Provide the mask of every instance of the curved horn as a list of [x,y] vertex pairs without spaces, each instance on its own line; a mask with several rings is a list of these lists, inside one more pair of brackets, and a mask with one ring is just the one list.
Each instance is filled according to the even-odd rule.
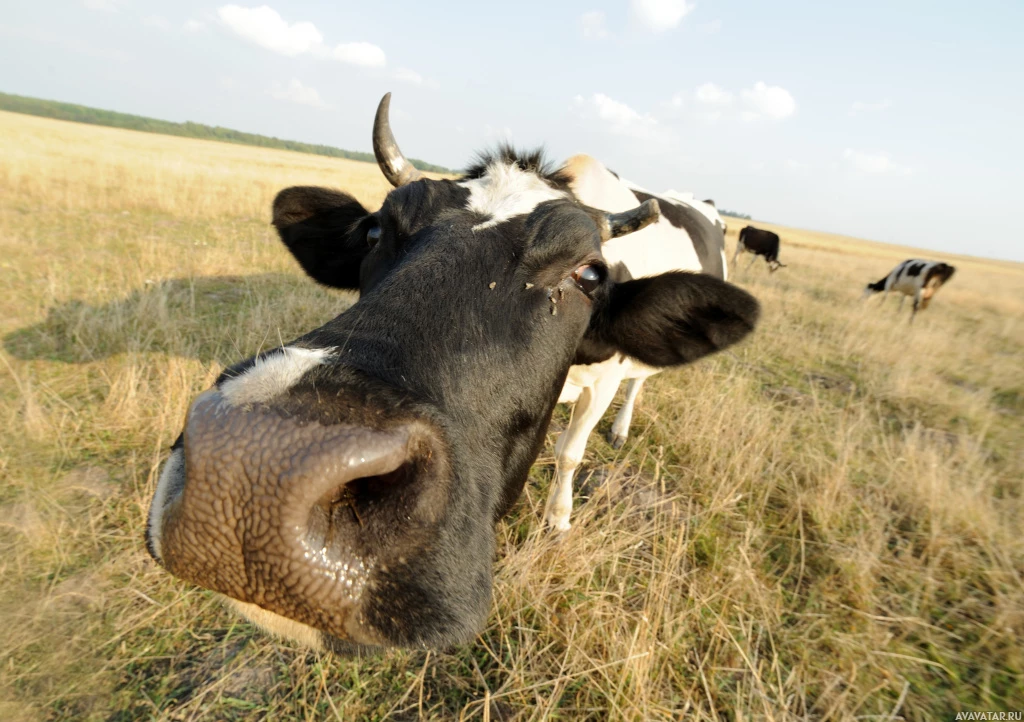
[[383,96],[376,113],[373,130],[373,150],[379,166],[385,176],[393,186],[398,187],[419,179],[423,176],[404,156],[398,146],[390,127],[389,112],[391,93],[389,92]]
[[658,220],[660,213],[660,208],[656,199],[650,198],[637,207],[620,213],[608,213],[604,215],[605,221],[601,230],[602,242],[615,238],[640,230]]

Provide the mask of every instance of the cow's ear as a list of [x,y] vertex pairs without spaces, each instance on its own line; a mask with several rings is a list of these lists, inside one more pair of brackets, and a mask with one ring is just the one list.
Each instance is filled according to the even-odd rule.
[[759,304],[750,294],[733,285],[708,275],[674,271],[663,274],[619,283],[612,287],[607,301],[595,315],[588,335],[601,343],[651,366],[661,367],[685,364],[734,344],[753,330],[759,315]]
[[365,237],[364,221],[369,215],[360,203],[347,194],[319,187],[291,187],[280,192],[273,202],[273,222],[282,240],[308,275],[318,282],[330,287],[352,289],[359,287],[360,266],[370,248]]

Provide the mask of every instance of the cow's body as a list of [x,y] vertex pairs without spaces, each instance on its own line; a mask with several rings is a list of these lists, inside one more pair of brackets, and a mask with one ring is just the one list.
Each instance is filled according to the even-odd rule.
[[768,265],[769,271],[773,272],[781,267],[786,267],[778,260],[780,245],[779,234],[747,225],[739,233],[737,245],[733,260],[734,266],[741,252],[749,252],[753,254],[751,265],[755,261],[757,256],[762,256]]
[[714,225],[719,228],[724,236],[727,232],[728,228],[726,223],[717,210],[716,204],[713,199],[698,200],[692,192],[681,192],[671,189],[659,194],[659,196],[676,202],[685,204],[700,212]]
[[867,284],[864,293],[864,297],[876,293],[897,292],[901,294],[898,311],[902,309],[903,304],[909,295],[914,298],[911,320],[919,309],[925,309],[938,289],[950,279],[955,271],[955,267],[945,263],[916,259],[909,259],[897,265],[888,275],[876,282]]
[[[517,499],[544,441],[551,413],[573,364],[593,367],[619,354],[654,368],[685,364],[740,340],[755,324],[759,307],[750,295],[711,276],[674,271],[625,281],[605,255],[603,246],[658,219],[658,204],[619,196],[624,213],[605,213],[573,195],[591,176],[568,167],[552,173],[538,156],[503,150],[485,157],[460,180],[426,180],[403,157],[389,129],[387,95],[378,109],[373,139],[379,166],[395,188],[372,214],[350,195],[324,188],[294,187],[277,194],[273,221],[286,247],[310,276],[326,286],[360,290],[359,300],[337,318],[281,347],[229,367],[194,403],[157,483],[147,523],[147,547],[158,562],[183,579],[224,594],[253,622],[310,646],[349,650],[386,646],[443,647],[472,638],[485,621],[490,606],[495,524]],[[655,271],[654,252],[636,258],[638,273]],[[701,263],[692,245],[679,249],[679,263]]]
[[[571,186],[575,196],[586,204],[611,212],[626,210],[652,198],[658,199],[661,215],[656,222],[637,232],[604,244],[603,253],[613,272],[623,279],[654,275],[672,270],[697,271],[725,280],[727,275],[721,219],[713,226],[717,213],[713,206],[698,208],[692,197],[687,201],[654,195],[609,171],[599,162],[587,156],[576,156],[566,164],[573,178]],[[570,528],[573,479],[584,454],[588,438],[608,408],[622,382],[628,381],[625,398],[613,423],[609,441],[617,449],[626,441],[636,401],[646,378],[663,370],[619,354],[596,363],[572,366],[558,401],[576,404],[570,423],[556,443],[556,479],[550,491],[545,513],[546,522],[555,530],[564,531]]]

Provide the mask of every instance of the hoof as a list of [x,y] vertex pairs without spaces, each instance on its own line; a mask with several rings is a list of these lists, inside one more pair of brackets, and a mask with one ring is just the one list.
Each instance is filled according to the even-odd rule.
[[622,435],[617,434],[610,432],[607,438],[608,442],[612,447],[612,448],[617,450],[622,448],[624,445],[627,437]]
[[571,529],[571,524],[569,520],[569,515],[548,514],[544,518],[550,532],[555,533],[565,533]]

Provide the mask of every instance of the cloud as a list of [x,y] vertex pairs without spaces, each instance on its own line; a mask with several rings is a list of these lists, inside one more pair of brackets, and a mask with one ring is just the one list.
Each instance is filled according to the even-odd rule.
[[287,86],[283,87],[277,84],[268,92],[274,98],[299,104],[314,107],[325,107],[325,105],[316,89],[304,85],[297,79],[293,78]]
[[195,33],[204,32],[207,28],[206,22],[190,19],[184,23],[183,27],[186,32]]
[[222,22],[235,33],[251,42],[271,51],[287,56],[295,56],[309,52],[322,45],[323,39],[322,35],[312,23],[303,21],[289,24],[274,10],[266,5],[255,8],[246,8],[236,5],[227,5],[218,9],[218,14]]
[[582,29],[582,33],[585,38],[596,39],[602,39],[608,37],[609,33],[606,27],[606,16],[604,12],[599,10],[583,13],[580,18],[580,22]]
[[708,82],[696,88],[694,95],[695,100],[700,104],[707,106],[726,106],[731,104],[733,99],[733,94],[711,82]]
[[851,105],[850,111],[850,115],[856,115],[861,113],[876,112],[885,110],[889,108],[892,103],[888,100],[872,103],[868,102],[856,101]]
[[843,152],[843,157],[851,167],[860,172],[868,174],[881,174],[908,175],[913,171],[909,168],[896,163],[885,153],[870,153],[848,148]]
[[366,42],[341,43],[327,53],[328,57],[347,63],[364,67],[384,67],[386,63],[386,56],[382,49],[375,45]]
[[423,77],[420,73],[407,68],[397,68],[392,75],[396,80],[418,86],[434,89],[439,88],[439,83],[435,80]]
[[651,139],[658,135],[660,130],[657,120],[649,114],[641,114],[626,104],[601,93],[594,93],[588,100],[578,94],[574,99],[575,106],[582,110],[585,116],[596,116],[612,133],[647,139]]
[[423,85],[424,81],[423,77],[418,73],[412,70],[405,68],[398,68],[394,74],[395,79],[415,85]]
[[740,94],[743,103],[746,109],[740,116],[745,120],[754,120],[764,117],[776,120],[781,120],[794,114],[796,110],[796,103],[792,95],[786,90],[779,86],[769,86],[759,80],[751,89],[742,90]]
[[662,32],[675,28],[690,11],[694,10],[695,4],[690,4],[683,0],[631,0],[631,11],[634,18],[639,21],[642,26],[653,32]]
[[254,8],[248,8],[235,5],[227,5],[219,8],[217,13],[224,25],[239,36],[259,46],[279,54],[290,57],[309,54],[363,67],[382,67],[386,65],[386,55],[380,47],[368,42],[355,42],[338,44],[332,48],[325,45],[323,36],[313,23],[305,21],[290,23],[283,19],[277,11],[266,5]]

